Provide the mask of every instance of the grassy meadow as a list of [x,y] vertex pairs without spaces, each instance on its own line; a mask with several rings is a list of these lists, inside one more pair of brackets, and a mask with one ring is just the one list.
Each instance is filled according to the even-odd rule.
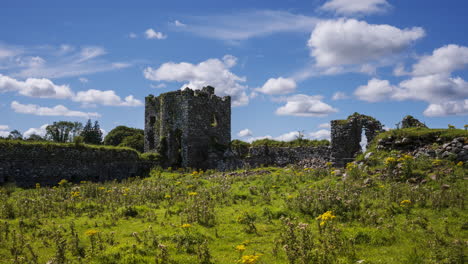
[[468,235],[468,213],[465,208],[467,186],[466,175],[468,165],[445,160],[418,158],[394,152],[382,152],[362,164],[352,163],[342,170],[331,167],[316,170],[290,167],[286,168],[262,168],[229,172],[153,169],[150,177],[129,179],[121,182],[91,183],[86,181],[75,185],[64,180],[51,187],[37,186],[32,189],[22,189],[11,186],[0,187],[0,263],[253,263],[464,263],[466,259]]

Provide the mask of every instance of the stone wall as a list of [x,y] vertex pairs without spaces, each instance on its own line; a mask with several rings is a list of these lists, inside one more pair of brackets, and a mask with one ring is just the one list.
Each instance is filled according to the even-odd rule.
[[304,160],[317,159],[328,161],[330,160],[330,156],[331,150],[329,146],[307,147],[282,147],[260,146],[244,148],[234,148],[226,152],[224,160],[218,163],[217,169],[223,171],[249,167],[272,166],[278,166],[282,167],[287,165],[296,164]]
[[44,185],[56,185],[60,180],[65,179],[72,182],[91,181],[119,180],[135,176],[146,176],[152,164],[141,161],[137,152],[129,150],[103,148],[75,147],[71,144],[62,146],[58,145],[14,143],[15,142],[0,142],[0,184],[11,182],[21,187],[32,187],[37,183]]
[[223,97],[216,96],[213,87],[208,86],[200,90],[192,90],[188,88],[182,90],[165,93],[155,97],[151,95],[146,97],[145,116],[145,152],[159,152],[163,158],[165,166],[204,168],[215,168],[217,163],[221,159],[231,140],[231,101],[229,96]]

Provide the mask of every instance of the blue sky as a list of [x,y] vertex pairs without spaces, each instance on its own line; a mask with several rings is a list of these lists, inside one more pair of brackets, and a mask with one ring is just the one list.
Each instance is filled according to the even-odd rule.
[[58,120],[85,121],[89,118],[98,120],[104,130],[109,131],[117,125],[144,128],[144,97],[151,93],[156,95],[186,86],[196,89],[206,85],[213,85],[219,95],[231,95],[233,99],[232,120],[232,137],[248,140],[267,136],[285,140],[292,139],[302,130],[308,138],[329,138],[329,120],[345,118],[354,112],[372,115],[391,129],[407,114],[413,115],[431,127],[447,127],[448,123],[460,128],[467,123],[468,105],[468,38],[462,27],[468,23],[468,2],[460,0],[437,1],[433,0],[348,0],[216,1],[209,0],[189,1],[176,0],[170,1],[15,1],[3,0],[0,9],[0,136],[15,128],[28,135],[35,133],[42,134],[46,125]]

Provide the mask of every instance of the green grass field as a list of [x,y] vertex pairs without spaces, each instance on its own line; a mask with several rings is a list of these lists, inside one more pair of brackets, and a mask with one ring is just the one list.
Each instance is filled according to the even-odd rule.
[[[153,170],[148,178],[136,178],[119,182],[73,184],[63,181],[52,187],[37,186],[33,189],[20,189],[13,186],[0,187],[0,263],[320,263],[464,263],[468,236],[468,214],[465,208],[467,185],[466,177],[467,165],[443,160],[417,159],[395,153],[387,153],[388,157],[379,161],[372,160],[372,166],[359,166],[351,164],[339,172],[332,168],[317,170],[293,168],[262,168],[224,173],[211,171],[206,172]],[[345,180],[341,174],[346,173]]]

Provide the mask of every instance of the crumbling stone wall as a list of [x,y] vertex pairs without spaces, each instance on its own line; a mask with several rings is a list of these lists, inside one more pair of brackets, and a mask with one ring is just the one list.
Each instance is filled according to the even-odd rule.
[[96,181],[119,180],[135,176],[146,176],[151,166],[140,160],[138,153],[131,150],[119,150],[100,148],[76,147],[38,144],[5,143],[0,145],[0,184],[11,182],[20,187],[34,187],[36,183],[52,186],[57,184],[60,180],[65,179],[72,182],[89,181]]
[[330,160],[330,156],[331,150],[330,146],[319,146],[315,147],[311,146],[297,147],[274,147],[266,145],[264,146],[259,146],[243,148],[232,148],[226,151],[224,159],[218,162],[216,169],[223,171],[249,167],[253,168],[263,166],[277,166],[281,167],[294,164],[297,164],[304,160],[317,159],[328,161]]
[[361,151],[360,143],[363,129],[364,129],[368,144],[372,141],[377,134],[383,131],[383,127],[381,123],[375,119],[369,116],[354,113],[345,120],[335,120],[331,121],[331,158],[335,165],[335,166],[342,167],[347,163],[353,160],[356,154]]
[[145,152],[156,152],[161,155],[164,166],[174,166],[200,168],[216,168],[217,162],[221,159],[231,140],[231,100],[229,96],[223,97],[216,96],[213,87],[208,86],[200,90],[192,90],[188,88],[182,90],[165,93],[155,97],[151,95],[146,97],[145,114]]

